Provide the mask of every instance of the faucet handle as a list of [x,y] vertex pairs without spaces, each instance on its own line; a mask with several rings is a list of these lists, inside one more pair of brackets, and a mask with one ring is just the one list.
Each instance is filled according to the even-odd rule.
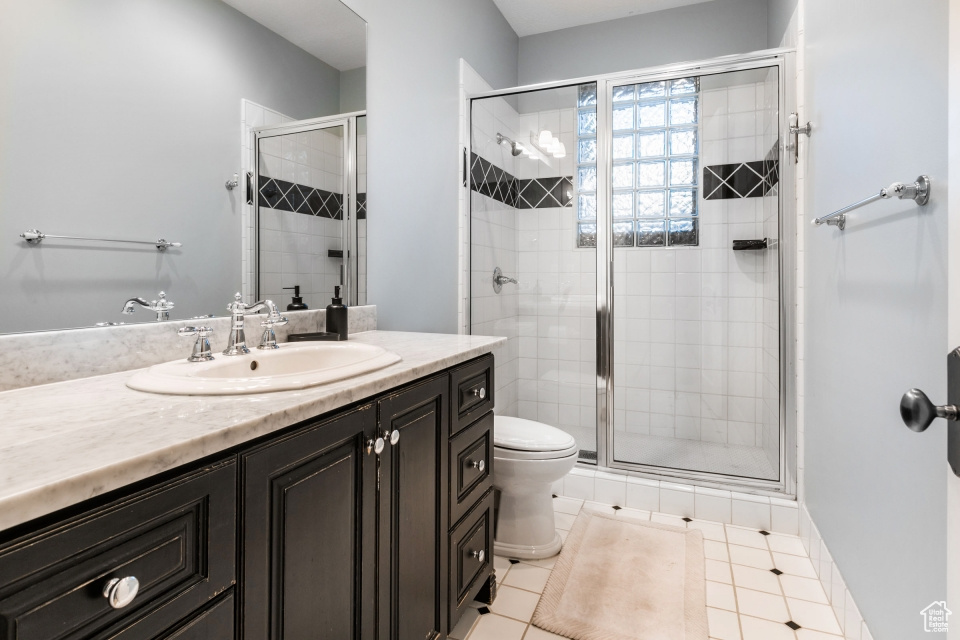
[[280,326],[284,325],[288,323],[288,319],[284,316],[281,315],[275,312],[269,314],[266,319],[261,322],[260,325],[262,327],[267,327]]
[[213,334],[213,330],[208,327],[203,327],[187,326],[180,328],[177,332],[179,336],[197,336],[191,355],[186,359],[190,362],[201,362],[215,359],[214,358],[208,337]]
[[229,311],[233,314],[242,313],[246,312],[247,306],[242,300],[243,298],[241,293],[237,292],[234,297],[234,301],[228,304],[226,308]]

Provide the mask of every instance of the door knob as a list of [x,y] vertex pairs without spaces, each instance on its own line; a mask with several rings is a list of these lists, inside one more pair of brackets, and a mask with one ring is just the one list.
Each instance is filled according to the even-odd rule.
[[907,427],[916,432],[922,432],[926,430],[935,418],[943,418],[953,421],[960,420],[960,408],[954,405],[935,406],[923,391],[915,388],[903,394],[900,405],[900,414]]

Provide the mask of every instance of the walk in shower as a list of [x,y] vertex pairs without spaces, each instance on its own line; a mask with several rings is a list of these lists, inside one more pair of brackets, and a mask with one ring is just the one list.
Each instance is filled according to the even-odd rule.
[[777,52],[483,94],[470,100],[470,332],[508,337],[508,343],[497,352],[497,412],[552,424],[574,435],[581,448],[581,463],[651,475],[793,493],[795,469],[792,390],[784,387],[793,364],[790,351],[795,237],[792,140],[786,124],[790,104],[783,80],[790,62],[788,53]]

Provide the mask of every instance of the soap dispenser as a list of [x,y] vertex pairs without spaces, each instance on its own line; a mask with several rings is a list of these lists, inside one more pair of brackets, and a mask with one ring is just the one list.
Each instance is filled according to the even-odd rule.
[[347,340],[348,336],[348,314],[347,307],[343,304],[340,296],[341,286],[335,286],[335,293],[333,298],[331,304],[326,307],[325,319],[327,332],[339,334],[341,340]]
[[294,289],[294,294],[291,303],[287,305],[287,311],[307,310],[308,306],[303,301],[303,299],[300,295],[300,289],[299,285],[295,285],[292,287],[285,287],[284,290]]

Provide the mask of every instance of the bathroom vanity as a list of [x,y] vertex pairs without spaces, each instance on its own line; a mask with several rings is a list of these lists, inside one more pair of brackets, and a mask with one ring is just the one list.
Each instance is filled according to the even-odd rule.
[[[4,393],[13,421],[22,418],[24,440],[48,438],[50,460],[38,462],[34,478],[24,477],[31,465],[15,458],[17,446],[0,454],[4,478],[11,479],[0,492],[0,639],[94,638],[213,638],[444,638],[473,598],[492,600],[496,587],[492,566],[493,533],[492,444],[494,388],[492,348],[502,339],[370,332],[357,338],[397,350],[404,361],[383,370],[315,389],[240,397],[204,398],[147,394],[124,387],[128,372]],[[135,405],[149,410],[125,421],[147,423],[150,442],[124,443],[117,412]],[[25,418],[29,413],[64,417],[59,431],[38,435]],[[105,405],[66,406],[98,388]],[[60,397],[58,411],[34,403]],[[78,443],[83,438],[101,441],[85,452]],[[204,427],[219,416],[221,429]],[[77,465],[55,471],[73,457]]]

